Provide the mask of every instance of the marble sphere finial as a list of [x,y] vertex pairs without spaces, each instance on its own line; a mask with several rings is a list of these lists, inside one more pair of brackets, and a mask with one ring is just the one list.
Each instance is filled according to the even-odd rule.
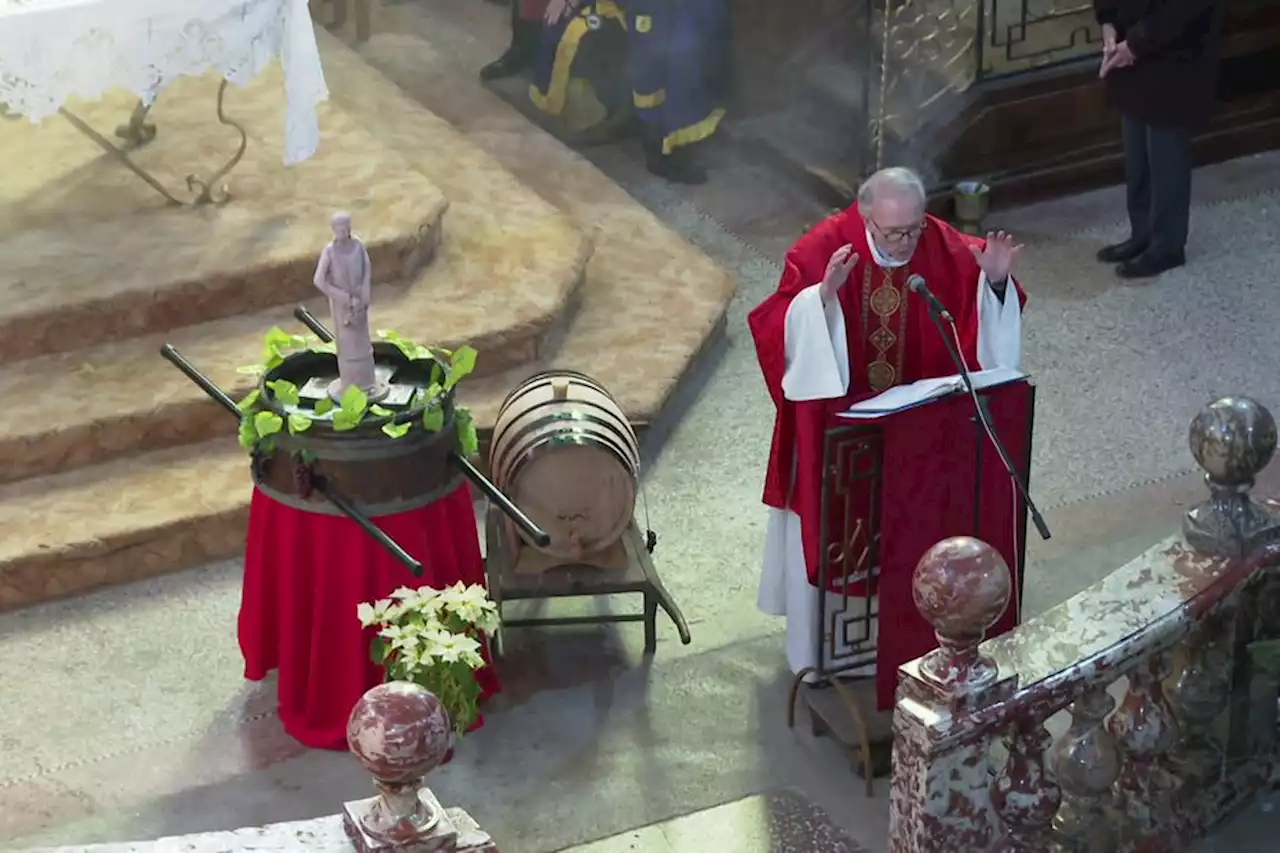
[[1011,574],[1004,559],[995,548],[977,538],[962,536],[942,540],[929,549],[917,564],[913,577],[912,594],[917,608],[941,636],[952,638],[981,637],[1000,618],[1007,606],[1011,595]]
[[1189,444],[1191,452],[1211,483],[1223,486],[1251,485],[1255,476],[1265,468],[1274,455],[1277,445],[1277,424],[1268,409],[1253,399],[1242,396],[1227,396],[1214,401],[1202,409],[1192,421],[1189,431]]
[[411,682],[390,682],[375,686],[364,694],[353,709],[348,721],[347,738],[352,753],[379,783],[394,785],[420,780],[443,762],[452,743],[452,726],[448,713],[438,698],[426,688]]
[[942,540],[929,549],[916,566],[912,581],[913,600],[919,611],[934,628],[939,647],[922,659],[921,673],[924,678],[956,695],[962,695],[994,681],[998,674],[996,664],[980,655],[979,646],[989,628],[995,624],[1007,608],[1012,592],[1011,574],[1005,560],[994,547],[976,538],[961,536]]

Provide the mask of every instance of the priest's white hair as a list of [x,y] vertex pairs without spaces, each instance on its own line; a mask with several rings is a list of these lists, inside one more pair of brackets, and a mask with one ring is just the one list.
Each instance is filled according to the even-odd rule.
[[864,181],[859,188],[857,198],[860,205],[869,206],[879,194],[886,192],[914,196],[923,207],[927,201],[927,192],[921,178],[912,170],[902,167],[888,167],[875,172]]

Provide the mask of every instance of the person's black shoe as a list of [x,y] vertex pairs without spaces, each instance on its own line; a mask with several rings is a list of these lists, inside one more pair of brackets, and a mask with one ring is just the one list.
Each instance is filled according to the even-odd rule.
[[1106,246],[1097,252],[1097,259],[1101,262],[1115,264],[1122,263],[1132,260],[1142,254],[1147,248],[1147,242],[1130,238],[1120,243]]
[[532,65],[533,52],[523,45],[512,45],[502,56],[484,66],[479,73],[481,80],[487,82],[511,77],[520,74]]
[[520,17],[518,0],[511,0],[511,44],[500,58],[484,66],[480,72],[481,80],[487,82],[511,77],[521,73],[531,67],[537,53],[540,31],[540,22],[526,20]]
[[692,160],[690,152],[686,150],[678,150],[670,154],[662,154],[660,146],[653,144],[645,144],[647,169],[653,174],[673,183],[689,185],[700,185],[707,181],[707,172]]
[[1153,278],[1164,272],[1185,265],[1185,253],[1180,250],[1175,252],[1146,252],[1117,266],[1116,272],[1121,278],[1136,279]]

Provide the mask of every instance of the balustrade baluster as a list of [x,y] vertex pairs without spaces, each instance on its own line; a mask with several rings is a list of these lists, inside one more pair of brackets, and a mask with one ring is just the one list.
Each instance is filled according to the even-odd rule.
[[1004,834],[997,848],[998,853],[1036,853],[1048,849],[1052,833],[1052,821],[1061,804],[1061,793],[1057,784],[1046,771],[1045,754],[1051,739],[1041,720],[1029,718],[1017,722],[1003,737],[1008,756],[992,783],[990,794],[992,804],[1004,826]]
[[1178,773],[1181,789],[1177,810],[1180,832],[1200,834],[1207,822],[1212,820],[1212,806],[1204,801],[1203,792],[1219,782],[1224,771],[1225,755],[1223,747],[1212,734],[1212,727],[1229,703],[1232,674],[1231,656],[1225,640],[1229,614],[1221,613],[1196,626],[1184,642],[1185,660],[1172,691],[1171,702],[1177,714],[1180,738],[1172,753],[1172,768]]
[[1164,692],[1163,681],[1171,670],[1171,657],[1168,653],[1155,656],[1144,665],[1128,675],[1128,691],[1118,710],[1108,721],[1108,729],[1119,744],[1122,760],[1120,774],[1114,786],[1116,798],[1124,818],[1122,850],[1176,849],[1178,840],[1174,818],[1173,801],[1180,783],[1169,768],[1170,752],[1178,741],[1178,726],[1172,707]]
[[1115,740],[1105,725],[1106,718],[1115,707],[1115,701],[1102,685],[1070,705],[1072,721],[1069,729],[1054,747],[1053,756],[1056,777],[1062,792],[1062,804],[1052,822],[1056,837],[1056,850],[1060,853],[1115,853],[1117,834],[1111,804],[1111,788],[1119,775],[1120,761]]

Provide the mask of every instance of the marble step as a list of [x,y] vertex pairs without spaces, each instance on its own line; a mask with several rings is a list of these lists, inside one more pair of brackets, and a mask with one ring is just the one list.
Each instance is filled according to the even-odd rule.
[[243,547],[249,492],[247,456],[228,429],[221,440],[169,449],[0,486],[0,609],[7,609],[204,563],[239,553]]
[[[722,267],[691,245],[591,165],[528,123],[506,104],[477,86],[417,64],[431,55],[410,39],[395,76],[423,92],[435,91],[476,122],[475,132],[462,133],[438,115],[434,104],[416,101],[327,33],[317,33],[333,99],[434,184],[449,198],[448,232],[425,276],[443,276],[448,288],[390,288],[375,311],[375,324],[445,344],[468,339],[480,352],[482,369],[459,386],[460,400],[473,409],[483,437],[507,392],[531,372],[548,366],[589,372],[611,390],[634,425],[641,429],[657,419],[695,364],[720,341],[734,285]],[[0,608],[11,608],[135,578],[191,568],[241,553],[250,490],[245,454],[235,445],[231,420],[156,354],[165,337],[218,381],[234,382],[236,366],[257,360],[264,324],[290,321],[286,312],[223,320],[163,336],[49,358],[40,370],[30,369],[40,360],[0,367],[0,391],[10,406],[38,396],[44,382],[61,381],[63,391],[0,421],[1,472],[27,465],[23,480],[0,485]],[[556,317],[554,331],[515,347],[520,331]],[[497,283],[485,302],[463,299],[469,289]],[[40,466],[22,461],[39,450]]]
[[[195,400],[186,415],[188,428],[198,427],[207,440],[128,455],[0,485],[0,611],[169,572],[194,568],[242,554],[251,492],[248,455],[235,441],[235,422],[217,406]],[[631,423],[642,433],[657,416],[693,354],[655,361],[634,350],[622,352],[613,364],[641,363],[660,372],[650,380],[641,373],[622,374],[606,366],[595,374],[618,396]],[[481,468],[497,411],[508,391],[534,370],[565,364],[581,364],[584,350],[596,347],[599,341],[590,331],[577,338],[571,330],[561,351],[549,359],[517,365],[495,375],[463,381],[458,398],[475,412],[481,440]],[[138,433],[131,448],[157,447],[156,437]],[[170,367],[180,383],[190,384]]]
[[[237,369],[260,361],[264,334],[274,326],[305,334],[288,306],[88,348],[0,365],[0,395],[6,402],[0,414],[0,484],[55,473],[132,454],[212,439],[228,430],[225,413],[158,353],[162,343],[170,342],[194,365],[235,398],[249,392],[255,380]],[[582,280],[590,241],[560,216],[530,217],[494,223],[503,240],[485,247],[483,234],[448,235],[433,261],[407,284],[376,287],[370,324],[376,329],[391,329],[414,340],[450,348],[466,342],[479,352],[477,377],[532,361],[554,347]],[[327,305],[312,299],[308,307],[327,322]]]
[[[440,241],[448,201],[440,189],[367,131],[347,112],[332,103],[319,108],[321,143],[313,158],[290,167],[282,163],[284,95],[279,71],[273,68],[243,88],[228,89],[225,108],[248,134],[244,157],[225,179],[231,195],[227,203],[192,207],[167,204],[161,195],[101,151],[67,121],[0,122],[0,155],[9,167],[0,190],[0,254],[6,261],[0,276],[0,363],[59,353],[265,309],[312,297],[316,258],[330,237],[329,220],[337,209],[349,210],[369,251],[374,284],[403,281],[429,262]],[[161,97],[151,114],[157,137],[131,153],[138,166],[180,198],[186,170],[205,174],[236,149],[232,131],[212,132],[209,114],[219,84],[216,77],[180,78]],[[76,114],[91,126],[110,127],[133,108],[127,93],[118,90],[95,102],[73,105]]]

